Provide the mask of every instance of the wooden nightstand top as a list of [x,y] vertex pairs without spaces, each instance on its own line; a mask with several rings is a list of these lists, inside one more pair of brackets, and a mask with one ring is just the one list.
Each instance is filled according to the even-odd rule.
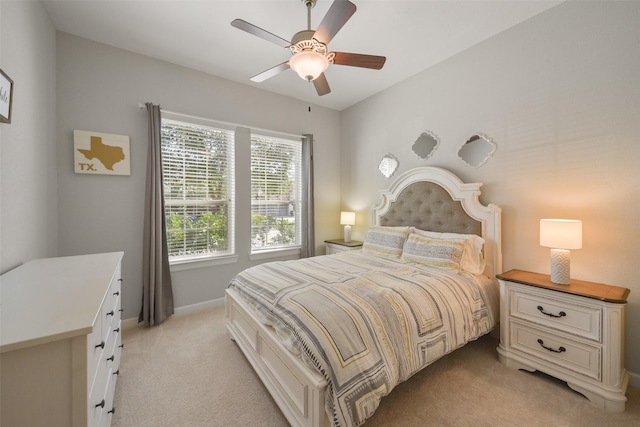
[[325,240],[325,243],[329,243],[347,247],[358,247],[363,245],[362,241],[351,240],[351,241],[347,243],[342,239],[332,239],[328,240]]
[[577,295],[613,303],[626,303],[630,290],[626,288],[591,282],[574,279],[571,279],[569,285],[561,285],[551,282],[549,275],[515,269],[495,276],[499,279],[553,290],[560,292]]

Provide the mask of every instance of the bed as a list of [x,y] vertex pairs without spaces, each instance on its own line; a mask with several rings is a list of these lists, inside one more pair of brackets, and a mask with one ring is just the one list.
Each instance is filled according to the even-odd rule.
[[312,427],[361,425],[372,416],[381,399],[397,385],[441,357],[491,331],[499,320],[498,288],[494,276],[501,271],[500,208],[494,205],[483,206],[479,200],[481,183],[464,183],[448,170],[434,167],[423,167],[410,170],[399,176],[387,190],[381,191],[381,201],[372,209],[372,227],[368,230],[362,250],[291,261],[267,263],[245,270],[233,279],[226,292],[227,331],[246,357],[292,426]]

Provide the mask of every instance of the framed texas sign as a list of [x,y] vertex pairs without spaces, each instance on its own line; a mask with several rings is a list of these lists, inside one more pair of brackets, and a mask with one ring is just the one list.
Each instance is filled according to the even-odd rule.
[[74,169],[76,173],[91,174],[130,175],[130,149],[129,136],[86,131],[82,130],[74,130]]
[[13,80],[9,78],[7,74],[0,69],[0,123],[11,123],[12,102],[13,98]]

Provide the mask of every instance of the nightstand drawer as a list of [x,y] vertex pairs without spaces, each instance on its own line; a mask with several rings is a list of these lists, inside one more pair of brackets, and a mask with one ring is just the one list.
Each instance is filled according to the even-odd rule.
[[601,351],[599,347],[580,342],[542,329],[537,329],[529,325],[521,324],[517,322],[510,322],[510,328],[511,334],[510,339],[512,348],[545,360],[559,366],[600,381]]
[[526,320],[565,332],[600,342],[601,338],[601,325],[602,311],[599,307],[586,304],[582,301],[575,301],[566,295],[561,298],[554,298],[551,292],[537,291],[530,287],[515,286],[510,290],[511,295],[510,299],[511,303],[509,308],[511,317]]

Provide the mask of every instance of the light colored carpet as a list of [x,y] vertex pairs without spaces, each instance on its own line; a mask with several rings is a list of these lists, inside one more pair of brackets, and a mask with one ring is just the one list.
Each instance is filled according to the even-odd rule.
[[[148,328],[139,327],[125,330],[123,336],[124,347],[115,397],[115,412],[112,427],[175,427],[289,426],[286,420],[234,342],[228,338],[224,324],[224,307],[218,307],[200,312],[172,317],[158,327]],[[509,369],[499,363],[495,349],[499,341],[486,335],[436,362],[396,388],[385,398],[372,418],[365,423],[365,427],[395,426],[554,426],[640,426],[640,389],[629,387],[627,409],[625,413],[610,413],[594,407],[582,396],[571,390],[563,383],[547,376]]]

